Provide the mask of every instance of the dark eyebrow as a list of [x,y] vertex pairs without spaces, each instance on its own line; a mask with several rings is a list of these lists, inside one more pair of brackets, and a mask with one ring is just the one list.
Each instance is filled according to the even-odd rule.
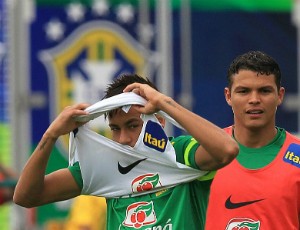
[[248,89],[249,89],[249,87],[243,86],[239,85],[241,86],[237,86],[234,90]]
[[[241,85],[239,87],[238,85],[235,89],[237,90],[242,89],[249,89],[252,87],[249,87]],[[268,88],[272,89],[275,88],[271,85],[265,85],[258,88],[259,89],[264,89]]]
[[266,85],[259,88],[263,89],[268,88],[274,89],[275,88],[271,85]]

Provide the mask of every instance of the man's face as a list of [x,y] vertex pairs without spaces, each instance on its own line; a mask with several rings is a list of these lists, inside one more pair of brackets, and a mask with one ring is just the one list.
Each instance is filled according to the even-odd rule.
[[231,89],[225,87],[225,95],[227,103],[232,107],[234,114],[234,122],[236,127],[239,126],[251,129],[271,127],[275,127],[275,117],[277,106],[281,104],[284,94],[284,89],[285,88],[281,87],[278,93],[274,75],[262,75],[252,71],[248,70],[240,70],[239,73],[233,76],[233,83]]
[[109,119],[109,125],[112,132],[112,140],[113,140],[121,144],[126,145],[133,147],[137,141],[141,131],[143,125],[143,121],[140,117],[141,114],[139,113],[135,110],[136,106],[131,106],[130,110],[126,114],[122,109],[118,109]]

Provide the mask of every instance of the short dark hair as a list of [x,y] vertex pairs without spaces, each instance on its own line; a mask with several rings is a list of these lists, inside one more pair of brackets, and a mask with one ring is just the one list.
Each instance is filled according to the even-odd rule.
[[278,91],[279,90],[281,85],[281,73],[280,68],[277,62],[269,55],[263,52],[259,51],[250,51],[241,55],[240,55],[234,59],[230,65],[228,70],[227,73],[227,77],[228,87],[231,88],[233,83],[233,78],[232,80],[233,75],[238,73],[241,70],[250,70],[256,72],[258,73],[256,74],[274,75],[275,77],[275,82],[277,86]]
[[[137,74],[123,74],[114,79],[113,82],[108,85],[105,92],[105,97],[104,95],[103,99],[107,98],[123,93],[123,90],[129,85],[133,83],[137,83],[146,84],[157,90],[157,88],[147,77],[143,77]],[[112,110],[105,115],[105,117],[110,117],[115,114],[116,110]]]

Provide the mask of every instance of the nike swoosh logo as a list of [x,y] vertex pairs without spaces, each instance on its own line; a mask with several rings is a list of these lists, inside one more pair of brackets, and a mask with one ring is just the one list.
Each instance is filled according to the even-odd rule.
[[252,200],[252,201],[241,202],[235,203],[230,200],[231,198],[231,196],[229,196],[226,201],[225,203],[225,207],[228,209],[234,209],[249,205],[263,200],[265,199]]
[[147,159],[148,158],[144,158],[144,159],[139,160],[125,167],[121,165],[120,164],[118,161],[118,169],[121,174],[126,174],[128,173],[141,162]]

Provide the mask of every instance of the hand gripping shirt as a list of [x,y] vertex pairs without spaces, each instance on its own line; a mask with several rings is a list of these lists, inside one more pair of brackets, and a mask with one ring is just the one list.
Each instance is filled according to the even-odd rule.
[[[229,230],[246,229],[254,230],[277,229],[300,230],[300,140],[286,131],[286,139],[279,143],[277,141],[273,144],[280,144],[280,150],[272,162],[258,169],[249,169],[244,167],[235,159],[228,165],[223,168],[218,170],[212,183],[207,216],[206,230],[219,229]],[[227,131],[232,135],[232,126]]]
[[[175,150],[154,115],[150,116],[143,116],[144,124],[140,135],[136,144],[133,148],[116,143],[90,130],[86,126],[79,128],[77,132],[71,133],[70,144],[70,166],[79,161],[83,182],[82,194],[86,194],[107,197],[108,214],[107,223],[108,229],[181,229],[203,229],[210,179],[207,183],[199,180],[206,180],[203,175],[207,173],[198,169],[193,158],[198,144],[191,136],[174,139]],[[98,107],[95,111],[99,114],[103,114]]]

